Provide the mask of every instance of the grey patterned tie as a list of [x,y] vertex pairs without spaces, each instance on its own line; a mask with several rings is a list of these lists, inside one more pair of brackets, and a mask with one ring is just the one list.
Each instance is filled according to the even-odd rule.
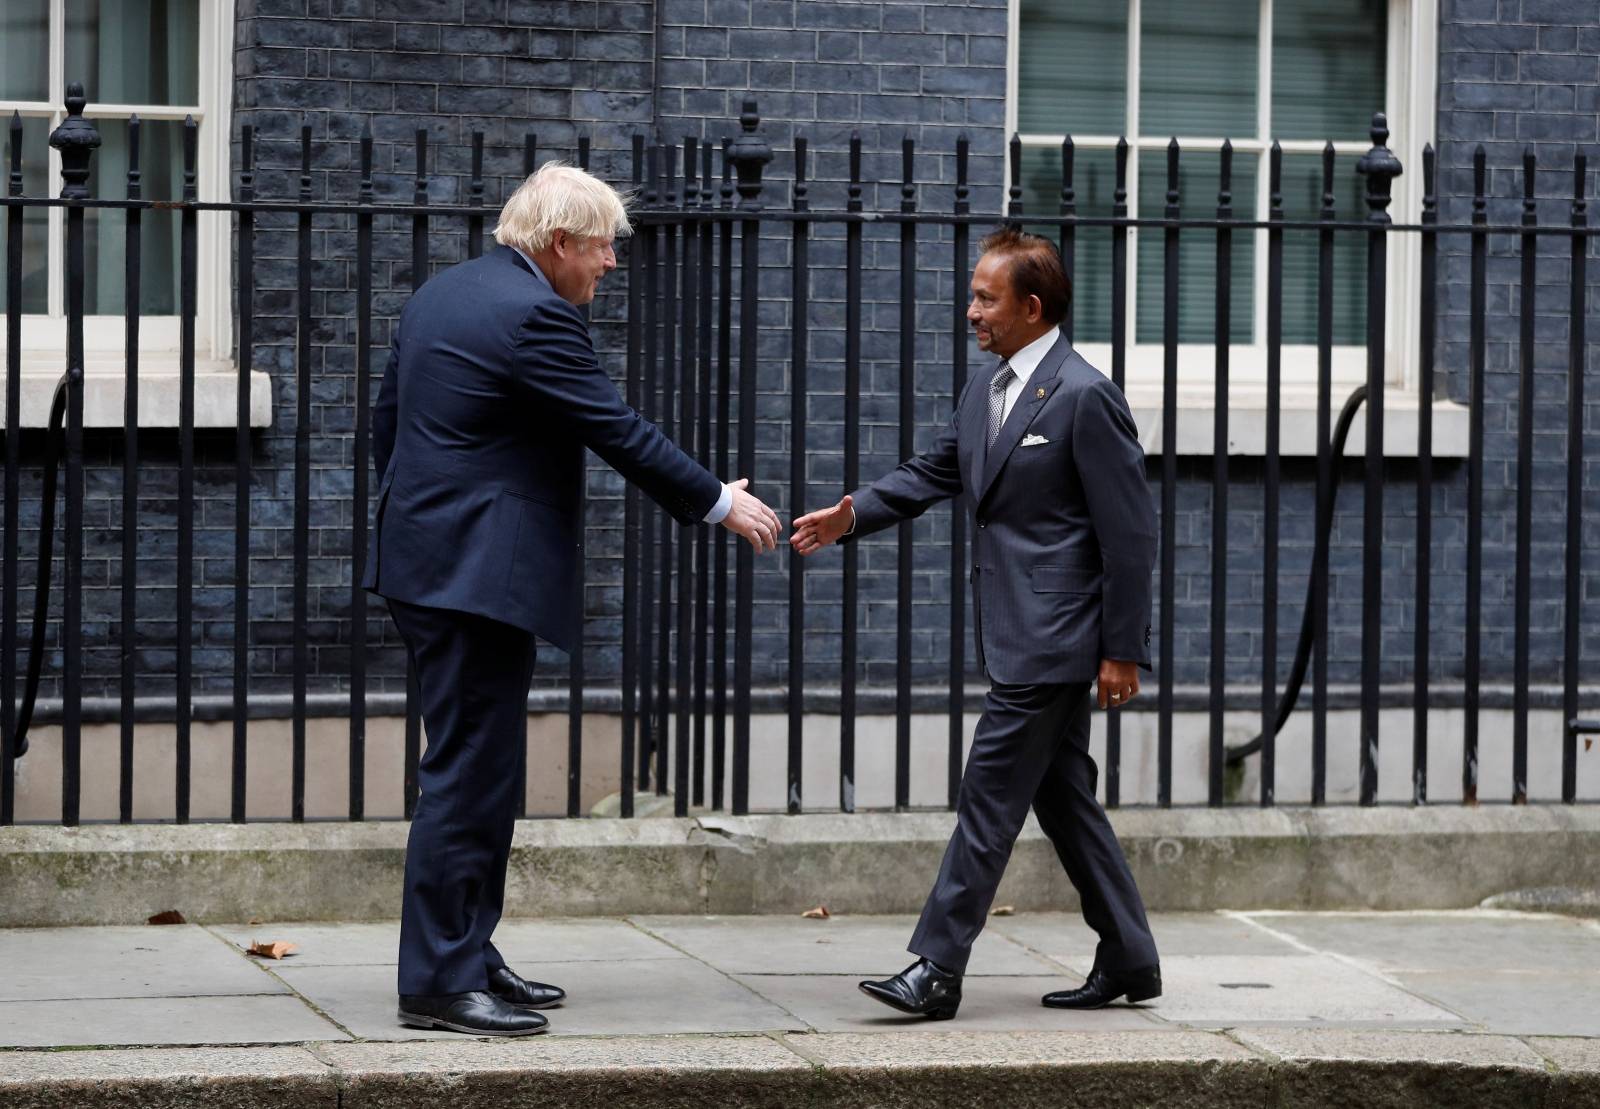
[[1007,388],[1016,375],[1007,361],[1002,363],[992,379],[989,401],[986,447],[991,447],[997,437],[1001,426]]

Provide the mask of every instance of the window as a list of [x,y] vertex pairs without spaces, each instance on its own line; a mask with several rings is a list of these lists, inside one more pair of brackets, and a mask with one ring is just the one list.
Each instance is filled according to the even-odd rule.
[[[1213,217],[1218,203],[1220,146],[1225,137],[1233,142],[1232,207],[1237,218],[1264,218],[1268,210],[1268,153],[1274,139],[1283,147],[1282,198],[1287,219],[1315,218],[1321,206],[1321,150],[1326,139],[1336,144],[1336,206],[1341,219],[1364,218],[1363,183],[1354,166],[1368,148],[1371,113],[1384,109],[1390,121],[1390,145],[1405,165],[1390,211],[1396,220],[1415,220],[1421,209],[1421,150],[1432,134],[1435,0],[1042,0],[1012,0],[1009,129],[1021,136],[1024,215],[1059,211],[1062,138],[1074,138],[1076,210],[1087,217],[1111,215],[1117,140],[1129,137],[1128,204],[1140,217],[1160,217],[1165,205],[1168,142],[1179,141],[1181,206],[1185,215]],[[1127,334],[1130,395],[1161,380],[1163,236],[1130,231]],[[1185,229],[1180,264],[1180,372],[1209,396],[1214,357],[1215,233]],[[1230,375],[1245,385],[1265,378],[1267,232],[1234,232]],[[1316,243],[1312,233],[1286,233],[1284,252],[1284,379],[1286,391],[1315,381]],[[1111,336],[1111,235],[1103,229],[1083,229],[1076,236],[1074,341],[1108,368]],[[1365,243],[1356,235],[1336,238],[1334,305],[1335,379],[1353,382],[1365,379]],[[1415,303],[1416,236],[1396,234],[1390,241],[1388,366],[1392,383],[1403,389],[1415,360],[1415,315],[1398,306]]]
[[[89,187],[96,198],[126,199],[132,115],[140,119],[140,167],[144,198],[165,199],[181,196],[184,118],[192,115],[199,125],[198,179],[201,200],[227,200],[229,193],[228,107],[231,101],[233,0],[5,0],[0,16],[0,115],[21,114],[24,191],[30,195],[58,195],[61,185],[59,156],[48,144],[48,135],[65,117],[64,92],[69,82],[83,82],[89,103],[83,114],[94,123],[103,141],[93,156]],[[93,424],[120,424],[126,294],[124,216],[113,209],[91,209],[86,215],[85,273],[86,419]],[[29,207],[25,216],[23,272],[24,424],[43,422],[38,382],[51,389],[65,344],[66,267],[64,211]],[[198,374],[197,415],[200,426],[233,420],[232,392],[219,404],[230,344],[228,220],[218,213],[199,216],[197,335]],[[141,378],[175,372],[178,342],[179,220],[177,213],[150,210],[141,219]],[[142,391],[141,422],[152,426],[177,422],[172,390],[153,389]],[[0,174],[9,170],[10,128],[0,122],[4,161]],[[0,304],[4,304],[5,275],[0,272]]]

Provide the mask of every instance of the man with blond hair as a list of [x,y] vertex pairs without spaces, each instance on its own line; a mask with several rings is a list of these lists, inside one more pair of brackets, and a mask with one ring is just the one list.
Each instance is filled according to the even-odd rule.
[[490,939],[500,916],[526,738],[526,704],[538,636],[567,651],[582,649],[573,585],[581,544],[575,512],[584,479],[584,446],[592,450],[683,523],[720,523],[762,550],[773,550],[782,525],[740,480],[725,486],[625,404],[599,364],[580,311],[616,264],[613,239],[630,231],[624,200],[605,183],[577,168],[551,161],[529,177],[506,202],[495,231],[496,249],[434,276],[407,303],[396,326],[374,417],[375,461],[381,476],[365,588],[386,598],[417,675],[427,746],[418,771],[419,796],[408,839],[398,971],[399,1019],[407,1024],[481,1035],[521,1036],[544,1030],[546,1019],[534,1009],[560,1004],[563,990],[524,979],[510,969]]

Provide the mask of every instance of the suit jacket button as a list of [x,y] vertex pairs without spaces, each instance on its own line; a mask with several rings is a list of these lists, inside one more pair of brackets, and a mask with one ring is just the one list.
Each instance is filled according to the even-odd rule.
[[977,520],[977,526],[980,528],[986,528],[986,520],[981,518]]

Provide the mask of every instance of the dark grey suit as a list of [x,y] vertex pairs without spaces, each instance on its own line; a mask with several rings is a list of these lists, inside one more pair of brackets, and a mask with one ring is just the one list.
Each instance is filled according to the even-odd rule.
[[854,494],[855,539],[919,515],[938,501],[962,494],[975,519],[972,566],[979,658],[991,683],[958,795],[958,824],[909,948],[947,968],[963,971],[1031,803],[1079,894],[1086,920],[1100,936],[1096,965],[1114,973],[1158,962],[1139,894],[1095,791],[1097,770],[1088,752],[1091,684],[1103,659],[1133,661],[1148,670],[1151,579],[1157,544],[1155,518],[1134,422],[1122,393],[1059,337],[1037,366],[988,450],[985,445],[991,368],[973,378],[932,448]]

